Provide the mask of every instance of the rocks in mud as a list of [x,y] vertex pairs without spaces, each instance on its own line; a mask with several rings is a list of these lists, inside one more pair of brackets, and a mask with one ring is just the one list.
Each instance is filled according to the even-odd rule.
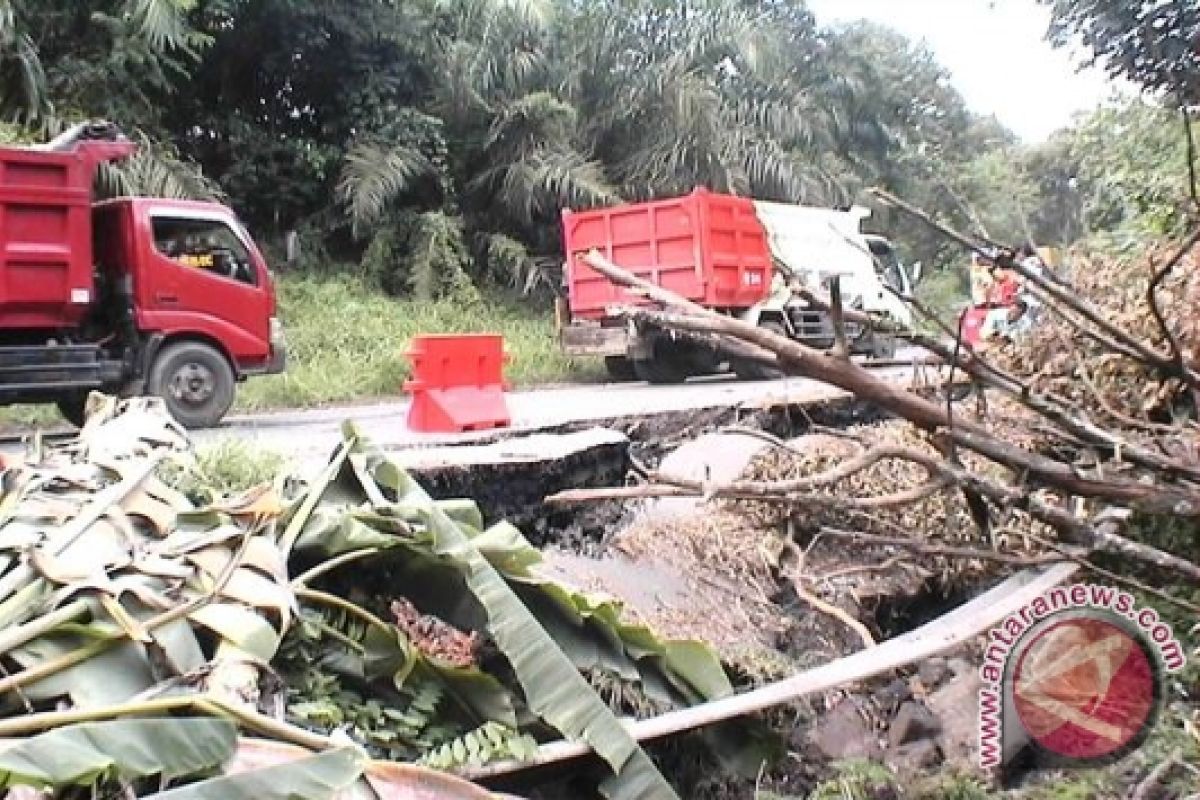
[[933,658],[921,663],[909,677],[897,676],[868,694],[846,696],[801,735],[809,748],[830,761],[858,758],[883,763],[900,775],[912,776],[945,763],[970,771],[974,762],[974,743],[977,737],[977,700],[979,684],[976,670],[963,658]]
[[883,715],[890,716],[898,712],[902,704],[912,697],[912,690],[908,681],[898,677],[874,693],[872,699]]
[[910,700],[903,704],[890,725],[888,733],[889,749],[895,749],[918,741],[936,737],[941,731],[940,721],[922,703]]
[[917,675],[922,685],[928,688],[934,688],[941,684],[951,672],[950,668],[946,659],[934,657],[925,661],[919,666]]
[[951,680],[927,697],[925,703],[940,722],[941,730],[938,739],[944,758],[949,763],[969,769],[973,768],[976,761],[974,749],[978,738],[979,710],[978,700],[981,683],[976,670],[966,670],[955,675]]
[[866,709],[857,698],[847,697],[840,702],[811,729],[807,740],[822,756],[833,761],[857,758],[878,761],[883,758],[883,750]]
[[884,763],[898,775],[913,774],[938,765],[942,762],[942,754],[938,746],[934,741],[927,739],[922,739],[895,747],[889,747],[884,758]]

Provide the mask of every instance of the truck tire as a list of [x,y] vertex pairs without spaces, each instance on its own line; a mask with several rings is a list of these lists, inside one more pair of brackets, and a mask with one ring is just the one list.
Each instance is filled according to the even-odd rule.
[[[777,380],[782,378],[785,374],[782,370],[764,365],[760,363],[743,359],[732,359],[731,366],[736,376],[741,380],[756,381]],[[759,327],[786,338],[790,338],[782,322],[773,320],[760,321]]]
[[637,378],[652,384],[677,384],[685,382],[690,375],[686,365],[668,355],[632,361]]
[[59,397],[55,403],[62,417],[69,423],[77,428],[82,428],[86,420],[86,406],[88,397],[87,393],[71,393]]
[[648,357],[635,359],[631,361],[637,378],[652,384],[677,384],[685,382],[693,373],[690,362],[685,351],[668,337],[658,333],[650,333]]
[[147,393],[162,398],[171,414],[179,423],[189,429],[211,427],[219,423],[233,403],[235,392],[235,377],[231,366],[222,354],[210,345],[198,342],[178,342],[166,346],[160,351],[151,368],[146,385]]
[[631,382],[637,380],[638,378],[633,362],[628,358],[624,356],[607,356],[604,360],[606,370],[610,378],[616,382]]

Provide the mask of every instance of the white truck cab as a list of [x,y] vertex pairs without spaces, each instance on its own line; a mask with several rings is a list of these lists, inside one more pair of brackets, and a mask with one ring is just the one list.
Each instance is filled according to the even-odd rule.
[[[885,317],[905,327],[912,324],[912,312],[902,297],[910,295],[913,288],[908,274],[887,238],[863,233],[862,226],[872,211],[858,206],[845,211],[778,203],[755,201],[755,211],[767,233],[777,269],[776,286],[769,299],[743,315],[747,322],[783,327],[793,338],[823,348],[832,345],[833,331],[828,315],[812,308],[787,287],[797,282],[816,292],[827,293],[830,278],[839,277],[843,301],[846,307]],[[895,343],[858,326],[846,326],[853,351],[886,357],[893,351]]]

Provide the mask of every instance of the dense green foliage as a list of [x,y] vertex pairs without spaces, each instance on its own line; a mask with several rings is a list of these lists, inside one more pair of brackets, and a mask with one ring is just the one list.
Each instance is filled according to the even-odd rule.
[[[705,0],[683,4],[653,0],[419,0],[412,2],[330,0],[5,0],[0,3],[0,113],[28,130],[49,131],[82,117],[107,117],[158,142],[148,160],[168,166],[172,189],[227,196],[260,238],[279,248],[290,232],[298,232],[302,262],[359,262],[362,271],[393,294],[455,295],[483,282],[528,289],[554,282],[560,209],[688,191],[698,185],[770,199],[841,205],[855,200],[864,186],[881,182],[964,220],[962,205],[943,190],[980,148],[1009,140],[997,124],[973,118],[930,53],[885,30],[864,26],[838,32],[820,30],[802,4],[777,0]],[[160,191],[167,177],[142,168],[120,188]],[[926,260],[945,260],[945,252],[921,231],[907,241]],[[195,162],[216,185],[182,180],[189,164],[179,154]]]
[[1127,79],[1145,90],[1168,93],[1180,106],[1200,105],[1200,51],[1196,48],[1200,37],[1200,7],[1192,0],[1040,0],[1052,8],[1054,19],[1051,35],[1056,42],[1066,43],[1077,37],[1093,52],[1095,62],[1104,65],[1110,74]]
[[[996,120],[974,116],[929,51],[894,32],[868,24],[822,30],[802,3],[783,0],[267,0],[0,0],[0,140],[39,138],[83,117],[108,117],[146,140],[143,156],[107,179],[107,190],[225,197],[275,255],[292,252],[300,267],[341,263],[393,295],[468,297],[494,284],[543,291],[557,283],[560,210],[684,192],[699,185],[761,198],[832,205],[861,202],[863,188],[880,184],[962,227],[1001,241],[1064,244],[1098,229],[1173,230],[1180,222],[1182,125],[1146,105],[1102,113],[1044,145],[1025,148]],[[1081,35],[1114,72],[1147,86],[1192,98],[1195,52],[1177,52],[1198,22],[1191,3],[1124,4],[1097,0],[1045,0],[1053,3],[1057,38]],[[873,224],[902,244],[908,259],[926,262],[938,293],[951,291],[963,254],[910,221],[881,211]]]

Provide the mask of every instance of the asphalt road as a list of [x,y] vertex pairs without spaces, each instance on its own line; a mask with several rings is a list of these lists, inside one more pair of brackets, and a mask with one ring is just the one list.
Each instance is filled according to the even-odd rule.
[[[690,381],[683,385],[656,386],[640,383],[576,386],[511,392],[506,396],[513,424],[505,433],[530,433],[564,425],[728,407],[760,407],[810,404],[845,396],[840,391],[808,379],[794,378],[761,382],[744,382],[725,377]],[[305,466],[323,463],[340,442],[342,422],[354,421],[363,433],[388,450],[454,443],[468,443],[496,437],[496,431],[456,434],[423,434],[410,431],[405,423],[410,401],[403,397],[391,402],[233,416],[218,428],[192,434],[198,445],[232,439],[278,452]],[[912,379],[913,367],[879,367],[879,373],[902,383]]]

